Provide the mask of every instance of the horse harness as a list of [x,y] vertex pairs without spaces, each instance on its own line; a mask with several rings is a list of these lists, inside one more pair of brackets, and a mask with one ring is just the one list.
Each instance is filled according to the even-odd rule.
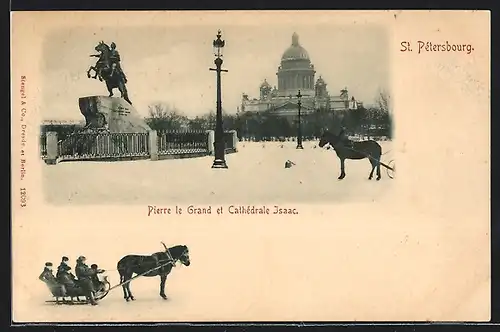
[[[165,252],[167,255],[167,259],[159,259],[157,260],[159,265],[152,270],[158,269],[169,264],[170,262],[172,265],[172,267],[176,267],[177,262],[180,261],[180,257],[184,256],[188,251],[187,249],[183,251],[179,258],[175,259],[173,257],[168,248],[167,248]],[[141,265],[147,256],[141,258],[141,259],[138,265]],[[157,256],[154,253],[153,255]]]

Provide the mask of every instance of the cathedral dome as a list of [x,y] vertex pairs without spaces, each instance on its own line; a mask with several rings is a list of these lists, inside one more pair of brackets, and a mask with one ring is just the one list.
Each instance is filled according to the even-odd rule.
[[290,47],[284,52],[281,59],[282,61],[295,60],[306,60],[310,61],[310,59],[307,51],[299,44],[298,36],[295,32],[292,36],[292,43]]

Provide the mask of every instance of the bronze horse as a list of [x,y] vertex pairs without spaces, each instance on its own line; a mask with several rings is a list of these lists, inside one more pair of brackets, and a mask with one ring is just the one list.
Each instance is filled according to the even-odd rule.
[[109,97],[113,97],[113,89],[118,88],[121,94],[121,97],[125,99],[128,103],[132,104],[133,103],[129,100],[128,93],[125,83],[126,83],[123,76],[116,67],[116,64],[111,64],[109,55],[110,53],[110,49],[108,45],[102,41],[96,46],[95,45],[95,50],[100,53],[99,58],[95,66],[92,66],[88,69],[87,74],[88,78],[91,78],[90,72],[93,70],[95,74],[92,78],[99,78],[100,81],[104,80],[109,93]]
[[177,261],[186,266],[190,266],[190,260],[188,247],[184,245],[179,245],[169,248],[162,242],[165,249],[163,252],[157,252],[150,256],[136,255],[128,255],[122,258],[117,264],[117,269],[120,275],[120,283],[122,286],[124,294],[124,298],[127,302],[135,299],[130,290],[130,281],[132,278],[134,273],[141,276],[149,277],[160,276],[160,296],[166,301],[167,297],[165,294],[165,284],[168,275]]
[[371,181],[375,167],[377,171],[377,176],[376,180],[381,180],[380,164],[380,160],[382,153],[382,148],[375,140],[368,140],[357,142],[351,142],[351,145],[347,144],[343,142],[340,135],[336,135],[330,132],[325,131],[320,138],[319,147],[324,147],[327,143],[332,146],[340,160],[341,172],[340,176],[337,178],[340,180],[346,176],[345,169],[345,159],[358,160],[368,158],[372,167],[368,179]]

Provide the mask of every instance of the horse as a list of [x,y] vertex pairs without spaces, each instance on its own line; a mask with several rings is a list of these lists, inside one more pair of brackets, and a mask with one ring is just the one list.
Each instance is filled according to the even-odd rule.
[[132,104],[128,97],[128,92],[125,83],[125,81],[120,71],[116,68],[116,64],[110,64],[109,56],[110,50],[108,45],[101,41],[96,47],[95,45],[95,50],[100,53],[99,58],[95,66],[90,66],[87,72],[88,78],[91,78],[90,72],[93,70],[95,73],[95,75],[91,77],[95,79],[98,77],[100,81],[104,80],[109,93],[109,97],[113,97],[113,89],[118,88],[121,94],[121,97],[126,100],[129,104],[133,105]]
[[134,273],[141,276],[150,277],[160,276],[160,296],[165,300],[168,298],[165,294],[165,284],[168,275],[177,261],[186,266],[190,266],[190,260],[188,247],[184,245],[179,245],[169,248],[162,242],[161,242],[165,249],[165,251],[155,253],[149,256],[131,254],[124,257],[117,263],[117,269],[120,275],[120,283],[122,286],[124,294],[124,298],[127,302],[135,299],[130,289],[130,281],[132,278]]
[[377,176],[376,180],[381,180],[380,164],[380,160],[382,153],[382,148],[375,140],[368,140],[357,142],[352,142],[350,146],[341,142],[341,135],[336,135],[328,131],[325,131],[320,138],[319,147],[323,147],[327,144],[331,145],[335,151],[339,159],[340,159],[341,173],[338,179],[341,180],[346,176],[345,169],[345,159],[358,160],[368,158],[372,167],[368,179],[371,181],[375,167],[377,171]]

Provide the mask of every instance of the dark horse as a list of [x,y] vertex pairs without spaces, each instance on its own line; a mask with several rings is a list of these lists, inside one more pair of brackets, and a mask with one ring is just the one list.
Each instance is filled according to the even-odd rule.
[[99,78],[100,81],[104,80],[107,88],[109,92],[109,97],[113,97],[113,89],[118,88],[121,94],[121,97],[125,99],[128,103],[132,104],[128,97],[127,89],[125,83],[124,77],[121,72],[117,69],[116,64],[112,64],[110,60],[110,49],[108,45],[101,41],[94,49],[99,52],[99,58],[95,66],[91,66],[87,71],[87,75],[90,79],[91,76],[90,73],[92,70],[96,73],[92,78]]
[[160,276],[160,295],[163,299],[167,299],[165,292],[165,285],[167,276],[171,271],[176,262],[180,261],[180,263],[186,266],[190,265],[189,251],[187,246],[183,245],[179,245],[169,248],[162,242],[162,243],[166,251],[157,252],[150,256],[136,255],[127,255],[120,260],[117,265],[117,269],[120,275],[120,283],[122,286],[124,294],[124,298],[127,302],[135,299],[130,290],[130,282],[126,282],[132,279],[134,273],[141,276],[149,277]]
[[375,140],[369,140],[357,142],[351,142],[351,145],[345,143],[341,140],[341,136],[325,131],[320,139],[319,146],[323,147],[328,143],[333,147],[339,159],[340,159],[341,173],[338,179],[340,180],[345,177],[345,159],[359,160],[361,159],[368,158],[372,166],[372,168],[368,180],[372,179],[375,168],[377,169],[377,180],[381,180],[380,163],[382,152],[381,146]]

